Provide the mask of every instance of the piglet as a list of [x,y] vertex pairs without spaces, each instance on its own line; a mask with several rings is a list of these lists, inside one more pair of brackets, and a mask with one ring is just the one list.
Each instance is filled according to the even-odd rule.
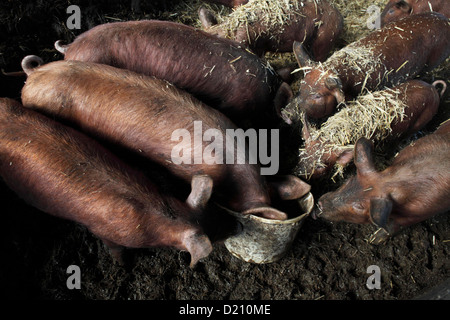
[[290,52],[294,41],[302,42],[310,50],[317,61],[324,61],[342,32],[343,28],[343,18],[339,11],[331,4],[325,0],[318,1],[314,0],[303,1],[297,0],[275,0],[271,1],[261,0],[250,0],[248,3],[237,8],[219,24],[213,14],[205,8],[199,8],[199,17],[205,30],[210,33],[225,38],[230,38],[248,46],[257,54],[261,56],[266,52]]
[[188,91],[202,101],[219,110],[241,126],[246,121],[251,122],[245,126],[262,126],[265,121],[269,119],[271,124],[277,116],[277,110],[286,105],[292,94],[289,86],[284,84],[270,65],[251,52],[242,48],[237,42],[220,38],[189,26],[173,22],[153,20],[143,20],[103,24],[95,27],[77,37],[70,45],[62,47],[58,41],[55,45],[57,49],[64,53],[64,59],[105,64],[133,71],[168,81],[181,89]]
[[[426,13],[407,17],[387,25],[383,28],[372,32],[363,38],[348,45],[335,53],[322,64],[313,63],[300,43],[294,43],[294,52],[301,68],[305,69],[305,77],[300,81],[299,95],[288,104],[285,110],[293,114],[299,108],[312,118],[322,118],[333,114],[338,104],[351,100],[366,90],[374,91],[397,85],[407,80],[431,70],[445,60],[450,54],[450,25],[447,18],[438,13]],[[289,122],[301,120],[294,116]]]
[[205,208],[212,191],[212,181],[209,176],[199,175],[192,178],[192,191],[185,202],[179,200],[170,194],[161,194],[157,186],[147,179],[143,174],[127,165],[95,141],[81,133],[63,125],[32,110],[24,108],[19,102],[3,97],[0,102],[0,174],[7,185],[28,203],[42,211],[55,216],[77,222],[85,226],[111,249],[112,256],[121,262],[121,252],[124,247],[138,248],[149,247],[174,247],[181,250],[188,250],[191,256],[191,266],[195,265],[199,259],[206,257],[212,250],[211,242],[198,225],[196,220]]
[[324,194],[318,201],[318,208],[312,213],[313,217],[319,216],[332,221],[344,221],[361,224],[371,223],[380,228],[370,239],[372,243],[377,244],[384,242],[401,228],[421,222],[435,215],[450,210],[450,121],[446,121],[433,133],[419,139],[402,150],[394,159],[391,165],[381,172],[376,170],[373,159],[373,145],[369,139],[362,138],[357,141],[355,148],[355,163],[357,170],[357,175],[350,178],[336,191]]
[[[76,61],[57,61],[34,68],[28,66],[37,57],[29,56],[24,59],[25,71],[29,75],[22,92],[22,101],[25,107],[32,108],[66,121],[97,137],[130,150],[164,167],[174,175],[188,183],[198,174],[210,176],[214,182],[216,199],[224,206],[234,211],[259,215],[273,219],[286,219],[286,214],[270,206],[271,202],[268,188],[260,167],[256,161],[250,164],[248,143],[244,149],[229,136],[229,131],[236,133],[237,128],[226,116],[165,81],[105,65]],[[297,191],[290,194],[290,198],[295,199],[309,192],[309,185],[297,178]],[[276,160],[273,163],[274,174],[278,170]]]
[[446,0],[389,0],[381,14],[381,25],[383,26],[390,22],[395,21],[414,14],[418,14],[426,12],[436,12],[440,13],[444,15],[448,18],[450,18],[450,3]]
[[[422,129],[433,117],[437,113],[440,102],[440,95],[442,96],[446,88],[446,83],[441,80],[436,81],[431,85],[420,80],[411,80],[394,87],[358,97],[355,101],[351,101],[343,108],[335,114],[331,116],[317,129],[312,126],[304,113],[302,121],[303,122],[302,135],[305,142],[305,148],[301,150],[296,172],[297,176],[304,176],[314,179],[325,176],[334,166],[338,166],[336,173],[338,173],[349,164],[353,157],[353,146],[360,137],[371,139],[378,145],[389,142],[397,141]],[[443,89],[438,93],[437,88],[443,84]]]

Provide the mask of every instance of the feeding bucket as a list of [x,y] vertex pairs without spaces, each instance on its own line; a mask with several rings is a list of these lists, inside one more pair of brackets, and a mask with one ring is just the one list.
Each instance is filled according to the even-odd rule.
[[249,214],[245,214],[229,211],[228,212],[235,217],[242,226],[241,231],[237,234],[230,237],[225,241],[225,246],[231,254],[245,261],[260,264],[273,262],[278,260],[287,252],[296,236],[304,220],[310,213],[314,205],[313,194],[309,193],[297,201],[301,209],[301,214],[295,217],[284,220],[272,220]]

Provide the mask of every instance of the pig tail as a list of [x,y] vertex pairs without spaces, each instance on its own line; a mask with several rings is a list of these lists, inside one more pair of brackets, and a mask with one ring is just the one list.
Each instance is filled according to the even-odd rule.
[[432,84],[436,89],[437,90],[438,90],[437,85],[441,85],[442,87],[442,88],[440,92],[438,91],[441,98],[442,98],[447,88],[447,85],[445,81],[443,80],[437,80],[432,83]]
[[36,68],[44,64],[43,60],[39,57],[35,55],[29,55],[22,59],[21,65],[24,72],[28,75],[30,75],[34,70]]

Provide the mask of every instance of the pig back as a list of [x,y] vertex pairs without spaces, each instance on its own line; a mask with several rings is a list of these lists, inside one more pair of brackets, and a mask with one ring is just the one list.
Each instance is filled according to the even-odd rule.
[[244,113],[249,114],[257,109],[263,110],[271,107],[276,90],[281,83],[273,69],[251,52],[244,50],[234,41],[219,38],[192,27],[176,23],[164,21],[149,20],[112,23],[98,26],[81,35],[69,46],[65,55],[65,60],[76,60],[101,63],[134,71],[169,81],[181,89],[185,89],[210,105],[216,107],[229,116],[233,116]]
[[363,87],[370,90],[375,90],[386,86],[391,87],[396,85],[434,68],[445,60],[450,54],[450,40],[447,36],[450,32],[450,25],[447,18],[438,13],[424,13],[407,17],[374,31],[367,36],[338,51],[330,57],[324,65],[326,69],[332,69],[339,75],[345,88],[355,96],[360,93]]

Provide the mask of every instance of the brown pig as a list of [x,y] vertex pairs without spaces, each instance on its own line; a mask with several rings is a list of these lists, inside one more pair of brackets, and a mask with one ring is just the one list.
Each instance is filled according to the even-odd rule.
[[448,18],[450,18],[450,3],[446,0],[389,0],[381,14],[381,25],[383,26],[388,23],[401,19],[410,15],[423,13],[426,12],[436,12],[440,13],[444,15]]
[[120,261],[122,247],[141,248],[167,246],[189,251],[191,255],[191,266],[195,265],[198,260],[207,256],[213,250],[210,241],[195,221],[204,209],[212,190],[212,180],[206,176],[195,176],[192,181],[192,191],[185,203],[168,194],[161,194],[157,186],[147,179],[143,174],[128,166],[95,141],[81,133],[63,125],[32,110],[24,108],[19,102],[3,97],[0,102],[0,174],[7,185],[28,203],[42,211],[55,216],[77,222],[85,226],[109,247],[114,257]]
[[441,97],[447,85],[442,81],[436,81],[431,85],[420,80],[411,80],[390,89],[378,91],[358,97],[355,101],[351,101],[343,108],[335,114],[331,116],[317,129],[313,128],[307,118],[303,115],[303,123],[302,134],[305,141],[305,147],[300,154],[300,158],[296,171],[296,175],[317,178],[324,176],[337,164],[338,168],[337,173],[348,165],[353,158],[353,146],[360,137],[371,139],[377,144],[398,140],[416,132],[424,127],[438,111],[440,99],[436,86],[441,83],[445,88],[441,91]]
[[343,29],[343,18],[339,11],[326,0],[275,0],[271,1],[263,0],[250,0],[248,3],[237,8],[219,24],[215,25],[217,19],[211,18],[212,14],[206,8],[200,8],[199,17],[206,31],[224,38],[230,38],[248,46],[256,53],[261,56],[266,52],[291,52],[294,40],[301,42],[310,50],[315,60],[324,62]]
[[381,243],[401,228],[415,224],[450,209],[450,120],[440,126],[435,132],[419,139],[402,150],[394,159],[391,165],[380,173],[375,169],[373,158],[373,144],[367,138],[362,138],[357,141],[355,148],[355,162],[357,169],[357,175],[350,178],[337,190],[323,195],[318,202],[318,209],[313,212],[313,217],[319,216],[334,221],[344,221],[362,224],[372,223],[381,229],[370,238],[372,243]]
[[[217,37],[183,24],[165,21],[143,20],[103,24],[95,27],[77,37],[70,45],[63,47],[57,41],[55,46],[64,53],[64,59],[101,63],[133,71],[168,81],[180,88],[189,92],[202,101],[224,113],[235,122],[240,124],[245,119],[271,119],[280,107],[284,107],[291,93],[289,85],[284,85],[274,70],[264,61],[252,53],[243,49],[234,41]],[[280,106],[274,106],[275,100],[280,102],[279,95],[287,98],[281,100]]]
[[[224,206],[232,210],[245,213],[251,209],[253,214],[275,219],[285,219],[287,214],[270,207],[271,201],[264,177],[260,175],[264,169],[277,170],[277,161],[273,161],[270,168],[260,168],[256,161],[249,161],[249,144],[244,148],[236,144],[232,134],[237,133],[237,128],[226,116],[196,99],[186,92],[177,88],[166,81],[105,65],[76,61],[56,61],[34,69],[25,67],[28,77],[22,92],[22,101],[24,106],[38,110],[69,122],[93,135],[128,149],[165,167],[171,173],[189,183],[196,174],[209,175],[214,182],[216,199]],[[297,178],[297,190],[289,195],[295,199],[309,191],[309,186]],[[35,56],[28,56],[24,60],[33,60]]]
[[[335,110],[338,103],[353,99],[365,90],[374,91],[394,86],[436,67],[450,55],[450,25],[447,18],[437,13],[426,13],[407,17],[387,25],[383,28],[374,31],[357,41],[336,52],[322,64],[314,64],[309,58],[302,45],[298,43],[294,43],[294,52],[300,65],[305,71],[305,76],[301,81],[298,96],[292,100],[286,108],[287,113],[299,108],[312,118],[320,118],[331,115]],[[294,118],[289,121],[298,121],[298,118]]]

